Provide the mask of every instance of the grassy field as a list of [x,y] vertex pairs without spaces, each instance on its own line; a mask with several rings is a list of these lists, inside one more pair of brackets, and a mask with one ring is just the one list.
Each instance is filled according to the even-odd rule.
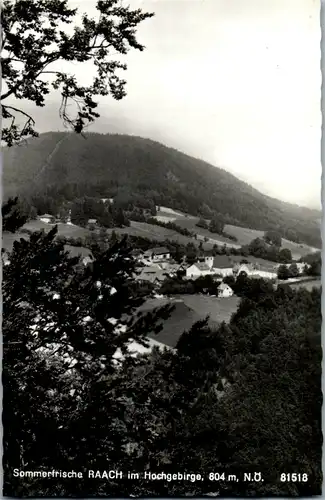
[[[161,206],[161,210],[157,212],[157,215],[161,220],[166,219],[166,223],[169,220],[180,226],[193,231],[203,238],[208,236],[210,244],[221,244],[225,243],[229,246],[237,247],[249,244],[254,238],[262,238],[264,234],[264,231],[230,225],[225,225],[225,232],[237,238],[237,243],[222,236],[211,233],[209,231],[202,228],[198,228],[196,224],[200,218],[191,216],[184,213],[172,211]],[[298,259],[319,249],[303,244],[299,244],[282,238],[282,248],[288,248],[292,253],[293,258]]]
[[[112,228],[107,230],[108,234],[110,234],[114,231],[118,234],[122,235],[125,234],[141,237],[162,242],[168,239],[171,241],[175,241],[181,244],[186,245],[191,242],[198,246],[200,242],[192,238],[182,235],[175,231],[170,229],[145,223],[132,221],[130,227],[122,228]],[[89,230],[78,226],[60,223],[58,226],[58,235],[76,238],[80,237],[82,238],[89,234]],[[11,251],[13,245],[13,241],[22,238],[20,237],[29,238],[26,233],[18,232],[14,234],[8,233],[3,233],[3,247]],[[48,231],[54,226],[35,220],[29,222],[23,226],[26,229],[33,231],[43,230]],[[213,243],[205,243],[203,248],[210,249],[213,247]]]
[[319,251],[319,249],[304,244],[300,244],[284,239],[282,241],[282,247],[284,248],[288,248],[291,252],[294,259],[298,259],[306,255],[314,252]]
[[210,318],[213,322],[220,323],[224,321],[229,322],[232,315],[237,309],[240,300],[238,297],[234,296],[227,298],[220,298],[198,294],[189,294],[187,295],[176,295],[170,298],[152,299],[148,299],[140,308],[141,311],[147,311],[164,305],[168,303],[183,303],[198,315],[201,319],[210,316]]
[[[88,230],[77,226],[66,224],[58,224],[58,235],[77,238],[86,236],[89,232]],[[22,238],[28,239],[28,234],[19,231],[13,234],[14,233],[3,232],[2,237],[2,246],[9,251],[11,251],[13,246],[13,242]],[[27,223],[22,228],[33,231],[38,231],[44,229],[46,232],[52,229],[53,225],[47,224],[37,220],[34,220]]]
[[[213,234],[203,228],[199,228],[195,225],[200,218],[191,216],[174,211],[165,207],[159,207],[162,209],[158,212],[158,217],[162,217],[166,221],[170,220],[182,227],[194,232],[198,235],[198,240],[180,234],[174,230],[141,222],[132,221],[130,227],[122,228],[109,229],[107,233],[112,233],[113,229],[118,234],[128,234],[146,238],[163,242],[167,239],[186,245],[190,242],[198,246],[205,237],[209,238],[209,241],[203,243],[204,250],[208,250],[212,248],[214,244],[224,245],[237,248],[250,242],[254,238],[263,236],[263,231],[256,230],[229,225],[225,225],[225,231],[239,239],[236,243],[220,235]],[[58,234],[64,236],[77,238],[86,236],[90,232],[86,229],[78,226],[60,223],[58,226]],[[287,248],[291,250],[293,258],[297,259],[318,249],[305,245],[300,245],[290,241],[283,239],[283,248]],[[25,224],[24,228],[34,231],[43,229],[49,231],[52,226],[36,219]],[[9,250],[12,248],[13,240],[27,236],[19,232],[15,234],[3,233],[3,246]],[[270,269],[274,267],[273,263],[249,257],[246,259],[252,262],[258,262],[265,268]]]
[[241,245],[246,245],[250,243],[253,239],[262,237],[264,233],[264,231],[254,230],[255,229],[246,228],[230,225],[226,225],[225,228],[225,232],[229,233],[230,235],[234,236],[238,239],[238,243]]
[[199,315],[204,317],[208,315],[212,321],[218,323],[225,322],[229,322],[233,313],[236,312],[240,299],[238,297],[234,296],[227,298],[220,298],[203,295],[184,295],[180,296],[180,297],[188,307],[195,311]]
[[[258,238],[262,238],[264,234],[264,231],[262,231],[246,228],[239,227],[230,225],[225,225],[225,231],[233,236],[237,237],[238,241],[242,245],[246,245],[250,243],[253,239]],[[290,250],[294,259],[298,259],[301,257],[313,252],[318,250],[317,249],[304,244],[299,244],[288,240],[283,238],[282,241],[282,248],[286,248]]]
[[[142,222],[131,221],[131,226],[126,228],[116,228],[108,229],[109,234],[114,230],[118,234],[128,234],[164,242],[163,241],[167,239],[172,241],[176,241],[181,244],[186,245],[190,242],[195,244],[197,246],[199,245],[199,241],[189,237],[182,235],[174,230]],[[213,244],[206,243],[204,247],[207,249],[213,248]]]
[[208,230],[197,226],[196,225],[199,220],[198,216],[197,218],[191,217],[193,218],[184,218],[175,220],[175,223],[182,227],[186,228],[191,231],[195,232],[201,239],[208,238],[210,243],[220,245],[226,244],[226,246],[237,248],[240,248],[240,243],[232,240],[216,233],[212,233]]
[[[233,313],[236,312],[240,298],[235,297],[225,298],[218,298],[195,294],[196,295],[178,295],[172,298],[154,299],[148,299],[139,309],[138,311],[147,312],[167,304],[174,304],[175,308],[168,319],[163,321],[163,328],[162,332],[158,334],[157,340],[170,345],[171,340],[174,346],[176,341],[180,336],[182,332],[187,331],[197,322],[209,316],[209,325],[214,328],[218,326],[221,322],[229,322]],[[155,338],[154,334],[149,336]]]
[[174,217],[185,217],[188,215],[181,212],[182,211],[177,211],[168,207],[160,206],[158,211],[167,216]]
[[[72,237],[77,238],[86,236],[90,231],[86,229],[79,226],[74,225],[70,224],[59,223],[57,224],[58,228],[58,234],[62,236]],[[34,220],[27,223],[22,227],[29,230],[35,231],[43,229],[47,231],[51,229],[55,225],[48,224],[38,220]]]
[[14,241],[20,240],[20,238],[28,239],[28,235],[27,234],[16,232],[18,233],[11,233],[3,232],[2,235],[2,247],[6,250],[10,252],[12,251]]

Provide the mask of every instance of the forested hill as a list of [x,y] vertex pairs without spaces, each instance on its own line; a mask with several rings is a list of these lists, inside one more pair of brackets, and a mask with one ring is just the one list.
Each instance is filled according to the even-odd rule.
[[45,192],[50,186],[68,198],[73,194],[106,197],[116,196],[124,198],[139,196],[152,199],[157,205],[164,205],[196,215],[202,215],[207,218],[217,215],[223,218],[224,222],[261,230],[278,229],[284,237],[319,247],[321,243],[320,230],[320,221],[321,215],[319,211],[300,207],[279,201],[262,194],[230,173],[151,140],[127,135],[106,135],[91,133],[84,138],[75,134],[62,132],[50,132],[19,146],[3,150],[4,169],[3,174],[4,196],[20,194],[28,195]]

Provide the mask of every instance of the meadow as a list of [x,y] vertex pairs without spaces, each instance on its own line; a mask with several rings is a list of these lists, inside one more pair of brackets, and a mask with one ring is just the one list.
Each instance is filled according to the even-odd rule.
[[233,313],[236,312],[240,299],[236,296],[225,298],[221,298],[205,295],[196,294],[194,295],[180,295],[179,298],[181,298],[187,306],[203,317],[208,316],[214,322],[219,323],[224,322],[228,323],[230,320]]
[[[196,224],[200,218],[183,213],[174,211],[165,207],[160,207],[160,209],[157,213],[157,218],[161,220],[171,221],[178,225],[196,233],[199,239],[209,238],[209,243],[213,244],[215,243],[220,245],[224,244],[237,248],[244,245],[248,245],[254,238],[262,238],[264,234],[264,231],[226,224],[224,231],[228,234],[237,238],[237,243],[221,235],[214,234],[205,229],[197,227]],[[283,238],[282,241],[282,248],[286,248],[290,250],[294,259],[298,259],[319,249],[309,246],[309,245],[296,243]]]
[[[175,230],[142,222],[131,221],[130,227],[106,229],[109,235],[114,231],[118,234],[126,234],[158,241],[163,243],[166,239],[185,245],[192,242],[196,247],[203,241],[203,246],[205,250],[211,250],[214,244],[223,245],[230,247],[238,248],[249,243],[255,238],[263,236],[263,231],[229,225],[225,225],[225,232],[237,237],[238,241],[234,242],[223,236],[211,233],[207,230],[196,226],[199,218],[165,207],[159,207],[157,214],[157,219],[166,222],[170,221],[197,234],[197,239],[182,235]],[[72,224],[58,223],[58,234],[62,236],[77,238],[82,238],[89,234],[89,230]],[[304,244],[298,244],[288,240],[282,239],[282,247],[290,249],[294,258],[297,259],[307,254],[317,250],[317,249]],[[43,229],[48,231],[52,226],[39,220],[31,220],[22,227],[28,230],[35,231]],[[13,241],[22,237],[27,238],[26,234],[19,232],[15,234],[3,233],[3,246],[9,250],[12,248]],[[266,260],[248,256],[247,261],[260,264],[262,268],[269,270],[273,270],[275,264]],[[239,262],[243,257],[232,256],[232,259]],[[209,241],[204,241],[205,238],[209,238]]]
[[[181,244],[186,245],[190,242],[197,246],[200,244],[199,240],[186,236],[182,235],[176,231],[171,229],[142,222],[131,221],[130,227],[120,228],[112,228],[107,230],[109,234],[114,231],[118,234],[127,234],[159,241],[163,242],[163,241],[167,240],[175,241]],[[211,243],[206,243],[205,246],[206,249],[211,249],[214,245]]]
[[168,303],[172,303],[176,305],[182,304],[186,305],[186,309],[182,308],[183,312],[187,310],[192,312],[191,322],[188,324],[192,325],[193,321],[197,321],[209,317],[209,322],[215,326],[223,322],[229,323],[232,316],[236,311],[240,300],[238,297],[234,296],[227,298],[219,298],[212,296],[197,294],[192,294],[190,295],[178,295],[174,297],[155,299],[147,299],[145,303],[140,308],[141,311],[148,311],[167,304]]

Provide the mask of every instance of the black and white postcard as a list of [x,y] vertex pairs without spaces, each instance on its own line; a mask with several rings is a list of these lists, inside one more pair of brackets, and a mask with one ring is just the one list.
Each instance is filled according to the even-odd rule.
[[2,291],[3,497],[25,498],[308,497],[322,494],[321,283],[321,135],[320,2],[315,0],[1,0]]

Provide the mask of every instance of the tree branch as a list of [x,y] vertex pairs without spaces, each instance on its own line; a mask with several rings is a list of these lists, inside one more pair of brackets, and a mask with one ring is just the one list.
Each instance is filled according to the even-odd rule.
[[[38,76],[39,76],[43,73],[45,68],[50,64],[60,59],[60,54],[56,52],[55,57],[52,53],[52,57],[48,59],[44,63],[40,71],[33,76],[33,79],[36,80]],[[5,94],[1,95],[1,101],[5,100],[8,97],[17,91],[22,84],[22,82],[19,82],[11,89],[7,92]]]
[[[20,109],[16,108],[12,106],[4,105],[2,103],[2,108],[5,108],[6,110],[10,109],[15,112],[20,113],[25,116],[28,120],[30,120],[33,124],[34,126],[35,122],[34,119],[27,113],[23,111]],[[11,117],[14,117],[12,116],[14,115],[10,114]]]

